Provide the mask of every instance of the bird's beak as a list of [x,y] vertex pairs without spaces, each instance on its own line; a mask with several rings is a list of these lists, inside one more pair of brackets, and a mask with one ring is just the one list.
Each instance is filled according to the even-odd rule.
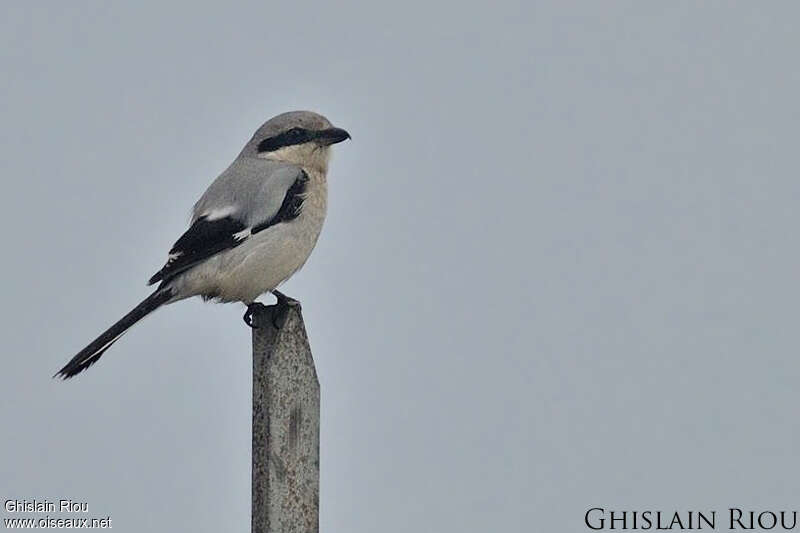
[[341,142],[351,138],[350,134],[346,130],[338,128],[330,128],[319,131],[316,136],[316,139],[319,144],[326,146]]

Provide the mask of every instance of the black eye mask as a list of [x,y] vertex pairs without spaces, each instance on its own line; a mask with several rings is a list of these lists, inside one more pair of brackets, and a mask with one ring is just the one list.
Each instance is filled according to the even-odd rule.
[[261,153],[274,151],[283,147],[301,144],[308,142],[314,139],[314,132],[302,128],[296,127],[264,140],[258,146],[258,152]]

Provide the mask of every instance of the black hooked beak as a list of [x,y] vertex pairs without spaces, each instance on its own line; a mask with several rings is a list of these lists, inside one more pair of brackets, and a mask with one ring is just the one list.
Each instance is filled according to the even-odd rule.
[[351,138],[350,134],[346,130],[338,128],[330,128],[328,129],[320,130],[316,135],[316,141],[320,144],[326,146],[342,142]]

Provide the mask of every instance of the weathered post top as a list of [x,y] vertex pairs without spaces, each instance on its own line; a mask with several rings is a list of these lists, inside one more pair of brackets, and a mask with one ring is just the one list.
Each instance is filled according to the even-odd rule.
[[252,533],[317,533],[319,529],[319,439],[320,389],[299,303],[285,307],[271,306],[262,308],[254,315],[253,348],[252,495]]

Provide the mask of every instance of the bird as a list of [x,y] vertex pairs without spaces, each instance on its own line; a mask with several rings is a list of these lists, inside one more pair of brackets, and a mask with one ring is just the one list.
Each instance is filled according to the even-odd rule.
[[135,324],[158,308],[195,296],[214,302],[241,302],[248,306],[243,318],[248,326],[255,327],[254,313],[263,305],[255,300],[270,291],[277,299],[279,308],[296,302],[276,289],[304,265],[316,244],[326,216],[327,206],[327,175],[331,146],[351,138],[347,131],[333,126],[326,117],[311,111],[290,111],[273,117],[259,127],[230,166],[217,177],[194,205],[189,227],[171,247],[165,265],[149,279],[148,285],[156,285],[155,290],[140,303],[79,352],[53,376],[67,380],[92,366],[124,334]]

